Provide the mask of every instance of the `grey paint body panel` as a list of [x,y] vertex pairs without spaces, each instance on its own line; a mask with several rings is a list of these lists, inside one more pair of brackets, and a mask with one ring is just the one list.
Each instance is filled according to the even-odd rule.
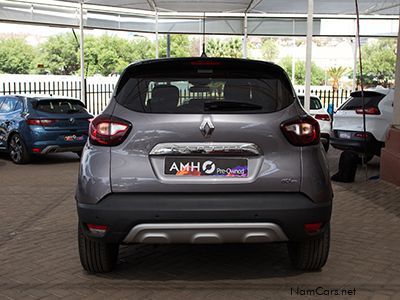
[[[179,191],[185,192],[202,191],[207,184],[207,191],[229,192],[234,191],[284,191],[288,192],[299,191],[300,187],[300,161],[301,149],[290,145],[281,132],[279,125],[281,120],[287,120],[297,112],[294,105],[284,110],[269,114],[220,114],[210,115],[192,114],[188,115],[156,114],[150,114],[133,112],[116,103],[115,115],[133,123],[133,129],[127,139],[122,145],[112,148],[111,155],[111,183],[113,192],[170,192],[177,191],[177,186],[169,184],[160,175],[162,171],[162,155],[152,161],[149,155],[150,151],[158,144],[162,143],[185,142],[189,143],[214,142],[254,143],[261,148],[263,155],[258,158],[249,158],[253,167],[253,175],[247,180],[233,180],[232,183],[240,182],[245,184],[229,184],[226,180],[202,179],[195,183],[189,183],[186,178],[180,178],[184,185],[179,185]],[[201,133],[199,127],[204,117],[210,117],[216,129],[210,138],[205,138]],[[281,179],[288,178],[294,179],[291,184],[282,184]],[[178,179],[173,181],[178,184]]]

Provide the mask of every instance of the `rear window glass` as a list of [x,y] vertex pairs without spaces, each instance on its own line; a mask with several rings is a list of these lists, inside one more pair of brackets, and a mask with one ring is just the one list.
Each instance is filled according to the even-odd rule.
[[[345,110],[355,110],[361,108],[362,108],[362,101],[361,92],[353,92],[346,102],[338,109]],[[364,100],[365,106],[366,108],[373,107],[377,107],[379,103],[385,96],[384,94],[369,91],[365,91],[364,94]]]
[[294,98],[290,85],[282,78],[267,72],[260,74],[239,72],[234,69],[224,71],[211,68],[199,68],[194,70],[160,73],[130,76],[124,80],[122,86],[118,87],[117,101],[126,107],[138,112],[155,113],[243,113],[266,113],[278,111],[293,103]]
[[[312,97],[311,95],[310,100],[310,109],[321,109],[322,107],[321,103],[319,99],[320,98]],[[304,96],[298,96],[299,99],[302,105],[303,107],[304,105]]]
[[82,113],[86,112],[82,102],[76,100],[56,99],[52,99],[50,100],[41,100],[37,102],[34,106],[36,110],[48,113],[63,114],[67,114]]

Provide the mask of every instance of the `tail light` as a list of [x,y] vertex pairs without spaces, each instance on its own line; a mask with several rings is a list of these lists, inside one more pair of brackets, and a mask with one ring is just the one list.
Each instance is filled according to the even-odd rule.
[[306,115],[307,116],[302,116],[297,118],[286,121],[281,124],[281,129],[284,134],[290,143],[295,146],[305,146],[318,144],[320,140],[320,128],[318,123],[315,119],[310,116]]
[[[367,115],[380,115],[380,110],[376,107],[367,107],[369,108],[364,108],[364,113]],[[363,114],[363,110],[362,108],[358,108],[357,110],[356,108],[356,113],[359,114]]]
[[307,223],[309,224],[304,224],[304,228],[306,232],[310,234],[317,233],[321,230],[322,224],[323,223]]
[[330,116],[327,114],[316,114],[315,117],[315,119],[325,121],[330,121]]
[[48,126],[53,124],[56,123],[57,120],[51,119],[27,119],[26,121],[28,125],[37,126]]
[[87,227],[90,232],[94,235],[100,237],[104,236],[108,228],[107,225],[88,224],[87,224]]
[[106,146],[116,146],[120,144],[125,140],[131,130],[132,124],[124,120],[115,117],[107,116],[98,116],[90,122],[90,127],[89,138],[90,142],[95,145]]
[[369,134],[367,134],[369,133],[359,132],[355,134],[355,138],[356,137],[365,139],[368,138]]

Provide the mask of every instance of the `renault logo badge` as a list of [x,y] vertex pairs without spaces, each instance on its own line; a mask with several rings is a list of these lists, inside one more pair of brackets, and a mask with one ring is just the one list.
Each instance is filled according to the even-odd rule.
[[210,118],[205,118],[201,124],[200,126],[200,130],[204,137],[210,137],[213,132],[215,128]]

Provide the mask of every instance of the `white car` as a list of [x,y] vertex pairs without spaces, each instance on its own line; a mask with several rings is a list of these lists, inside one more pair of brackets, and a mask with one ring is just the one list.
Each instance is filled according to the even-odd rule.
[[[322,139],[323,137],[322,142],[325,150],[328,151],[331,132],[331,120],[330,116],[327,112],[323,107],[319,98],[320,97],[314,96],[316,95],[311,95],[310,100],[310,115],[314,117],[318,122],[320,126],[321,135]],[[298,95],[298,97],[302,105],[304,106],[304,95]]]
[[363,125],[363,115],[361,91],[353,92],[344,104],[340,106],[334,116],[333,127],[333,135],[331,139],[332,146],[341,150],[350,150],[361,154],[365,152],[367,161],[371,159],[375,155],[380,156],[381,149],[384,145],[389,127],[392,121],[393,115],[393,110],[394,90],[379,87],[374,89],[368,89],[364,91],[364,108],[366,123],[366,131],[364,134]]

